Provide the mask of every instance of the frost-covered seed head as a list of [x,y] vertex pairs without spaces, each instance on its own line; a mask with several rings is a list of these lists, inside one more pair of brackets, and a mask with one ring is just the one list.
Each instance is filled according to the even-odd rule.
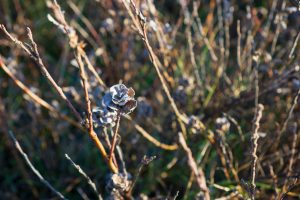
[[123,84],[119,84],[112,86],[109,90],[109,92],[105,94],[102,100],[103,107],[104,106],[105,106],[109,109],[120,112],[122,114],[128,114],[130,113],[136,108],[137,104],[136,100],[134,98],[135,93],[133,89],[132,88],[128,88]]

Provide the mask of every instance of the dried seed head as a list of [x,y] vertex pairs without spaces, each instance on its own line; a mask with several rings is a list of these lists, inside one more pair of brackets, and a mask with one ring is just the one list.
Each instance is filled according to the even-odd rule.
[[101,103],[103,104],[99,107],[95,107],[92,111],[93,122],[95,127],[104,126],[115,126],[116,121],[118,116],[118,112],[120,114],[128,114],[132,112],[136,107],[138,102],[134,99],[135,91],[131,88],[128,89],[125,85],[121,84],[117,84],[117,85],[112,86],[109,90],[103,97]]
[[134,98],[135,93],[133,89],[131,88],[128,89],[124,84],[118,84],[111,87],[108,93],[105,94],[102,100],[102,104],[110,110],[118,111],[122,114],[128,114],[130,113],[136,108],[137,104],[136,100]]
[[110,174],[108,178],[107,183],[105,188],[108,193],[108,198],[106,199],[123,199],[122,196],[124,196],[125,192],[128,191],[132,183],[130,174],[127,174],[120,173],[116,174]]
[[93,122],[93,123],[96,128],[100,126],[115,126],[115,123],[117,119],[117,112],[113,110],[108,110],[107,108],[103,108],[97,107],[92,110]]

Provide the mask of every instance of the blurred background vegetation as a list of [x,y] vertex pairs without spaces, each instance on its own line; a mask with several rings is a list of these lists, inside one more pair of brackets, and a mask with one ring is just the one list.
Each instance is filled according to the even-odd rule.
[[[287,179],[294,184],[286,199],[300,199],[299,175],[300,163],[298,139],[292,174],[287,177],[292,148],[293,135],[299,133],[299,128],[293,133],[293,127],[300,124],[299,100],[295,104],[295,109],[279,141],[275,141],[287,118],[294,99],[300,87],[299,59],[300,55],[298,42],[294,43],[300,28],[300,12],[296,1],[203,0],[196,11],[202,24],[202,28],[193,13],[193,1],[184,0],[176,1],[168,0],[150,1],[136,1],[136,5],[147,18],[149,39],[155,52],[162,63],[163,72],[174,99],[181,112],[189,119],[193,116],[215,132],[221,129],[217,119],[225,117],[230,126],[224,133],[226,147],[232,154],[232,164],[238,173],[239,179],[244,181],[237,182],[232,175],[226,178],[217,145],[210,145],[206,132],[197,130],[192,123],[188,124],[188,144],[192,151],[198,165],[203,168],[211,194],[212,199],[228,195],[236,191],[246,199],[247,186],[241,182],[247,183],[250,178],[250,140],[255,110],[255,70],[257,70],[260,91],[259,100],[265,107],[261,123],[258,153],[259,159],[257,171],[257,199],[274,199]],[[56,197],[34,176],[15,149],[8,135],[8,130],[13,131],[32,162],[45,178],[69,199],[81,199],[84,192],[91,199],[97,198],[83,179],[64,157],[65,152],[94,180],[104,197],[109,170],[88,135],[35,103],[0,69],[0,199],[55,199]],[[169,144],[176,143],[179,129],[175,116],[163,91],[159,80],[142,41],[133,27],[129,16],[121,1],[99,0],[92,1],[76,0],[58,1],[64,11],[67,20],[86,44],[85,50],[100,76],[108,86],[122,82],[136,91],[136,97],[140,97],[138,107],[132,114],[133,119],[159,141]],[[47,14],[52,12],[47,6],[47,1],[29,0],[1,0],[0,5],[0,22],[21,41],[27,41],[26,27],[30,27],[44,62],[49,71],[81,113],[85,111],[84,91],[81,86],[79,71],[67,38],[47,18]],[[133,192],[134,197],[143,199],[141,193],[153,199],[173,199],[178,190],[178,199],[194,199],[199,190],[187,163],[186,156],[182,150],[168,151],[157,147],[140,135],[129,122],[121,118],[121,146],[128,172],[134,176],[144,155],[157,157],[142,172]],[[12,73],[36,94],[58,109],[61,113],[72,116],[71,112],[42,75],[36,65],[27,55],[0,32],[0,54]],[[105,89],[98,85],[93,75],[89,74],[91,88],[90,92],[93,106],[99,105]],[[201,81],[197,82],[187,35],[191,33],[191,38],[196,66]],[[240,20],[241,39],[241,63],[237,62],[238,48],[237,20]],[[207,39],[218,59],[214,61],[203,38]],[[258,63],[252,57],[259,53]],[[288,56],[296,43],[293,56]],[[151,5],[155,5],[155,13],[151,12]],[[271,148],[276,142],[280,142],[276,148]],[[225,52],[221,51],[224,44]],[[188,24],[190,17],[192,22]]]

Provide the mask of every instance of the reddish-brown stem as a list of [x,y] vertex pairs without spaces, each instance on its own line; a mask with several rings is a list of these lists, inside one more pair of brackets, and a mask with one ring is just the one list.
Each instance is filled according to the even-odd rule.
[[113,162],[113,156],[116,145],[118,132],[120,123],[120,119],[121,117],[120,112],[118,112],[117,117],[116,127],[115,130],[112,140],[110,152],[109,157],[109,163],[112,164]]

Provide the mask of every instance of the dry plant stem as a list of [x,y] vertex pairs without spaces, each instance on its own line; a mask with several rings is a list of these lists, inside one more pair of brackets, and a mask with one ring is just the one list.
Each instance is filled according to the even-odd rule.
[[[85,25],[91,34],[92,36],[96,41],[96,42],[100,47],[104,49],[102,57],[104,61],[104,63],[107,67],[109,65],[109,61],[108,57],[109,57],[105,48],[105,46],[102,41],[96,30],[91,22],[83,15],[82,16],[82,11],[80,11],[78,7],[71,1],[67,1],[67,2],[70,7],[74,12],[82,21]],[[99,78],[98,73],[96,77],[97,79]]]
[[25,44],[14,37],[6,30],[5,26],[1,24],[0,27],[3,31],[12,41],[18,45],[36,62],[44,76],[55,89],[61,98],[66,102],[68,106],[75,115],[78,120],[81,121],[82,119],[80,115],[66,96],[60,86],[57,85],[57,84],[52,77],[43,63],[43,62],[40,56],[37,48],[37,44],[34,42],[31,31],[29,28],[27,28],[28,36],[31,42],[31,46],[25,43]]
[[118,132],[120,124],[120,120],[121,116],[120,112],[118,112],[117,117],[116,126],[114,134],[112,139],[110,152],[109,155],[109,164],[112,165],[113,163],[113,158],[114,152],[116,145]]
[[233,192],[228,195],[227,196],[215,199],[216,200],[226,200],[239,199],[243,199],[243,196],[241,194],[240,195],[238,191],[235,191]]
[[85,52],[86,51],[82,51],[82,56],[84,59],[89,69],[93,74],[96,78],[100,85],[104,87],[105,88],[107,88],[105,84],[98,74],[94,67],[91,63],[88,57]]
[[9,130],[9,134],[14,143],[14,144],[16,148],[20,153],[24,159],[26,163],[30,168],[34,174],[38,177],[40,181],[54,193],[61,199],[67,199],[58,191],[46,180],[44,178],[40,173],[33,165],[29,159],[26,153],[24,152],[19,143],[12,132],[10,131]]
[[278,40],[279,34],[281,30],[281,23],[283,16],[283,14],[279,11],[283,11],[286,5],[286,1],[280,1],[281,3],[281,9],[282,10],[278,11],[278,13],[276,17],[278,16],[278,20],[276,26],[275,35],[272,41],[271,52],[272,56],[273,55],[276,49],[276,45]]
[[84,130],[81,125],[80,125],[76,122],[67,116],[63,114],[62,114],[51,105],[45,101],[35,94],[26,86],[16,77],[10,71],[4,63],[0,56],[0,66],[9,77],[13,80],[15,84],[35,102],[43,107],[47,109],[51,112],[56,114],[59,117],[65,120],[74,126],[80,129]]
[[259,67],[258,61],[254,69],[254,74],[255,90],[255,105],[256,109],[258,107],[259,97],[259,82],[258,77],[259,79],[258,74],[258,65]]
[[276,141],[273,147],[274,149],[277,148],[280,142],[280,139],[283,133],[286,131],[287,125],[289,121],[292,117],[292,115],[296,105],[297,105],[299,96],[300,96],[300,89],[299,89],[296,95],[293,100],[293,103],[290,109],[289,110],[288,116],[287,117],[276,139]]
[[220,56],[220,68],[222,68],[222,74],[225,67],[225,52],[224,35],[224,23],[222,11],[221,0],[216,0],[217,6],[217,12],[218,22],[219,40]]
[[190,175],[186,188],[184,192],[184,195],[183,200],[186,200],[190,190],[195,177],[193,170],[192,172],[191,170]]
[[[120,167],[119,168],[121,172],[122,173],[127,177],[128,177],[128,173],[126,169],[126,166],[123,153],[121,147],[118,145],[116,145],[116,152],[117,152],[120,164]],[[116,159],[115,162],[117,163]]]
[[67,2],[70,7],[74,12],[82,21],[88,29],[92,35],[93,37],[97,42],[99,45],[101,42],[101,40],[98,34],[96,29],[95,29],[90,21],[83,15],[82,16],[82,11],[71,1],[67,1]]
[[[49,14],[49,20],[57,26],[61,26],[64,27],[64,34],[68,37],[70,46],[74,51],[75,52],[79,50],[78,47],[81,46],[80,51],[81,56],[83,57],[89,69],[93,74],[96,78],[100,85],[105,87],[106,88],[104,83],[89,60],[89,59],[84,50],[83,49],[83,43],[78,42],[78,37],[76,33],[75,32],[72,34],[68,32],[69,29],[73,30],[73,26],[72,28],[66,21],[59,5],[56,1],[54,1],[54,5],[52,8],[56,19],[53,19]],[[86,26],[90,27],[90,31],[94,33],[93,35],[94,36],[98,34],[95,34],[95,31],[91,24]],[[73,2],[68,1],[69,5],[70,3],[71,8],[77,8],[75,4],[71,3]],[[76,14],[80,14],[79,10],[77,9]],[[98,36],[96,36],[97,40],[101,41]],[[86,20],[84,20],[85,22],[86,24]]]
[[154,53],[151,46],[150,45],[147,37],[146,28],[144,24],[143,31],[144,37],[143,39],[145,43],[147,48],[152,62],[155,68],[161,82],[164,90],[166,94],[168,99],[170,102],[171,106],[173,109],[177,118],[177,120],[185,137],[187,136],[185,125],[184,125],[182,120],[182,116],[179,111],[176,105],[174,100],[171,95],[169,90],[163,77],[161,73],[157,64],[157,59],[158,59]]
[[292,174],[293,170],[293,166],[295,159],[296,150],[297,138],[297,124],[296,121],[293,125],[293,131],[292,129],[293,139],[292,144],[291,155],[289,161],[288,170],[286,174],[286,178],[283,185],[282,189],[279,195],[278,196],[278,199],[280,199],[279,197],[282,197],[283,195],[283,193],[287,192],[288,184],[289,179]]
[[134,179],[131,186],[127,192],[127,194],[131,195],[134,188],[139,177],[142,170],[145,165],[149,165],[149,163],[153,161],[156,157],[157,156],[152,156],[148,158],[148,157],[144,155],[144,156],[141,162],[137,171]]
[[277,182],[278,184],[277,176],[274,171],[273,167],[270,162],[269,164],[268,162],[270,174],[271,175],[273,184],[272,183],[274,191],[276,196],[278,196],[277,187],[278,187],[277,184],[278,186]]
[[237,37],[238,35],[237,40],[237,62],[240,69],[242,68],[241,59],[241,31],[240,24],[240,20],[238,20],[237,23]]
[[80,52],[80,48],[78,45],[77,50],[76,59],[78,63],[80,71],[80,76],[83,83],[84,92],[85,96],[86,106],[86,110],[88,117],[89,127],[89,129],[90,135],[93,131],[93,122],[91,108],[91,103],[89,98],[88,89],[88,83],[87,78],[85,73],[84,64],[83,64]]
[[152,143],[156,146],[162,149],[172,151],[178,149],[178,145],[176,144],[169,145],[167,144],[162,143],[153,137],[148,133],[139,125],[137,123],[133,122],[134,126],[139,133],[149,141]]
[[300,31],[299,31],[294,42],[291,50],[289,54],[289,59],[293,58],[293,55],[299,40],[300,36]]
[[209,190],[206,184],[206,181],[204,173],[202,169],[203,168],[198,168],[198,167],[192,154],[192,153],[191,149],[187,146],[186,142],[182,134],[183,133],[179,133],[179,142],[187,155],[188,159],[188,163],[191,169],[195,175],[197,183],[201,191],[203,191],[205,196],[205,199],[208,200],[210,199]]
[[271,7],[270,12],[268,16],[268,18],[266,24],[264,28],[264,33],[265,31],[266,35],[269,35],[270,27],[272,23],[272,20],[274,16],[274,14],[276,10],[276,6],[278,2],[278,0],[273,0]]
[[232,152],[229,146],[226,142],[225,137],[224,138],[225,133],[219,130],[216,130],[215,135],[217,141],[217,148],[221,149],[220,150],[218,153],[220,154],[221,160],[224,167],[225,175],[228,174],[228,178],[230,179],[228,171],[230,170],[233,176],[235,181],[238,183],[240,182],[237,171],[234,169],[232,162],[233,164],[232,156]]
[[77,60],[80,70],[80,75],[83,82],[83,86],[85,91],[85,99],[87,108],[86,109],[88,115],[89,127],[89,134],[91,138],[92,138],[100,152],[104,158],[107,162],[111,171],[114,173],[118,173],[118,167],[110,160],[102,143],[93,129],[93,122],[91,109],[91,105],[88,92],[88,83],[84,68],[84,63],[83,65],[82,57],[83,57],[88,66],[88,67],[93,73],[100,84],[100,85],[105,86],[104,82],[101,79],[94,68],[91,64],[86,54],[83,49],[84,48],[84,44],[82,42],[78,42],[78,37],[75,32],[75,34],[70,34],[68,31],[71,27],[68,25],[60,8],[60,7],[55,0],[54,2],[55,8],[54,6],[53,10],[58,21],[55,21],[56,24],[59,23],[64,27],[66,35],[67,35],[69,39],[69,43],[71,47],[74,51],[76,60]]
[[198,87],[201,87],[202,86],[201,79],[199,73],[198,66],[197,66],[194,52],[193,47],[194,46],[192,40],[191,30],[190,23],[188,27],[187,26],[188,43],[190,55],[191,62],[194,70],[194,72],[196,79]]
[[[199,71],[196,62],[194,51],[194,47],[192,35],[191,31],[191,27],[193,22],[192,17],[189,12],[187,6],[184,6],[182,5],[183,12],[185,13],[185,19],[187,22],[187,28],[186,28],[188,44],[190,56],[191,63],[194,71],[195,78],[196,78],[197,85],[199,88],[203,85],[202,84]],[[198,11],[199,5],[200,3],[193,2],[193,16],[196,16]]]
[[[154,138],[148,133],[140,126],[136,123],[135,122],[130,116],[126,115],[125,118],[132,122],[139,133],[149,141],[155,145],[156,146],[165,150],[175,150],[179,147],[178,146],[177,144],[171,145],[165,144],[160,142]],[[83,57],[88,66],[90,66],[89,68],[96,77],[99,83],[105,88],[108,88],[102,80],[97,73],[94,68],[89,61],[87,56],[84,51],[83,53]]]
[[10,141],[9,130],[10,130],[8,122],[8,116],[9,112],[6,111],[9,111],[5,109],[5,104],[2,98],[0,96],[0,131],[2,131],[2,140],[7,147],[9,151],[9,152],[13,157],[14,158],[10,157],[10,159],[15,159],[16,163],[15,164],[20,172],[21,172],[23,180],[25,180],[25,183],[29,186],[32,193],[34,199],[38,199],[39,195],[39,191],[37,189],[32,183],[31,178],[29,172],[26,168],[26,164],[23,161],[18,154],[17,150],[14,146]]
[[90,136],[94,141],[101,153],[105,160],[108,160],[108,164],[110,168],[113,173],[118,173],[118,169],[116,165],[112,162],[111,161],[110,157],[107,157],[107,154],[105,149],[102,143],[99,139],[97,135],[93,129],[93,123],[91,107],[91,103],[89,97],[87,85],[88,83],[87,78],[85,72],[84,65],[82,61],[82,55],[81,57],[82,49],[80,45],[78,45],[76,51],[76,59],[78,63],[80,71],[80,76],[83,82],[83,87],[84,87],[86,106],[86,111],[88,115],[89,127],[89,134]]
[[258,131],[260,127],[260,121],[262,117],[262,114],[264,107],[262,104],[258,104],[255,116],[254,129],[254,130],[251,137],[251,142],[252,146],[251,155],[252,158],[251,163],[251,180],[250,185],[251,183],[250,192],[250,196],[251,200],[254,200],[255,198],[255,191],[256,187],[255,180],[256,169],[256,165],[258,158],[257,154],[258,142],[259,136]]
[[225,155],[223,151],[222,152],[222,148],[216,141],[216,147],[215,147],[220,158],[221,163],[223,167],[224,174],[226,178],[229,182],[230,179],[230,177],[229,170],[227,168]]
[[[44,65],[39,55],[36,43],[34,42],[31,31],[28,27],[27,29],[29,38],[32,44],[32,46],[26,45],[12,36],[10,33],[9,34],[4,26],[5,25],[0,25],[0,27],[11,40],[20,46],[24,50],[29,54],[29,56],[35,60],[40,68],[42,72],[42,73],[59,94],[59,96],[67,102],[67,104],[81,123],[82,119],[80,115],[76,110],[72,104],[67,98],[63,91],[62,91],[61,87],[59,87],[50,74]],[[89,131],[91,137],[100,151],[103,157],[108,161],[108,159],[106,151],[101,142],[94,131]],[[110,168],[115,174],[118,171],[116,167],[110,163],[109,164]]]
[[[130,0],[130,6],[128,2],[129,1],[123,0],[122,1],[131,17],[134,24],[137,29],[139,34],[143,40],[144,43],[148,51],[150,59],[154,66],[156,70],[158,76],[162,84],[164,92],[165,92],[168,99],[170,103],[172,108],[174,111],[177,118],[177,120],[180,126],[184,136],[186,137],[186,129],[184,125],[182,120],[182,116],[179,111],[171,95],[164,78],[160,71],[158,63],[159,62],[149,42],[147,35],[146,29],[146,25],[142,18],[143,18],[142,13],[138,11],[132,1]],[[133,7],[135,14],[135,16],[132,11],[131,7]]]
[[[159,147],[166,150],[176,150],[178,147],[178,145],[174,144],[175,145],[170,145],[164,144],[160,142],[154,138],[148,133],[140,126],[133,121],[129,116],[124,116],[134,124],[134,126],[142,136],[144,136],[147,140],[151,142],[158,147]],[[94,75],[98,81],[100,85],[101,85],[105,88],[107,88],[107,87],[103,81],[99,76],[94,67],[90,62],[88,57],[85,52],[84,49],[81,49],[81,55],[84,59],[89,69]],[[54,12],[57,12],[59,16],[59,20],[58,18],[57,20],[64,26],[70,27],[69,26],[66,21],[58,4],[55,1],[56,5]],[[71,42],[72,38],[70,38],[68,34],[66,34]],[[76,45],[78,45],[77,42]]]
[[87,195],[82,189],[83,188],[80,187],[76,188],[76,190],[79,194],[82,199],[85,200],[90,200]]
[[193,5],[195,12],[194,11],[195,15],[195,17],[194,15],[198,28],[198,32],[199,30],[200,35],[203,39],[203,40],[209,51],[211,57],[214,62],[218,61],[218,59],[211,44],[210,43],[209,39],[207,38],[206,34],[203,29],[202,25],[201,20],[198,13],[198,9],[194,8],[198,5],[199,8],[200,2],[196,2],[198,3],[194,3]]
[[226,113],[223,113],[225,117],[227,117],[229,120],[231,122],[236,126],[238,133],[240,136],[242,141],[245,141],[245,137],[243,133],[242,129],[238,122],[237,122],[235,118],[234,118],[230,115]]
[[82,169],[79,165],[78,165],[70,158],[68,154],[65,154],[66,159],[68,159],[74,168],[75,166],[75,170],[76,168],[77,170],[87,181],[89,185],[95,193],[97,196],[99,200],[102,200],[103,199],[100,194],[95,184],[90,178]]
[[280,200],[286,200],[286,197],[291,190],[295,188],[295,187],[300,185],[300,183],[298,179],[299,178],[295,178],[288,188],[287,187],[287,191],[281,196]]

